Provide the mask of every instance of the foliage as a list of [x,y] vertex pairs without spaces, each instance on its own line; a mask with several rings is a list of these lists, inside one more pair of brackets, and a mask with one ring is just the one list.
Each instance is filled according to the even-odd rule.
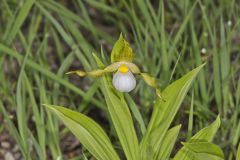
[[[98,68],[91,53],[101,49],[102,53],[96,55],[103,58],[104,64],[109,64],[111,48],[121,32],[123,36],[127,38],[133,47],[136,59],[132,62],[137,63],[142,71],[149,71],[157,80],[157,85],[164,89],[174,80],[179,78],[193,68],[207,62],[205,66],[199,73],[190,92],[183,101],[181,109],[177,111],[175,117],[162,140],[162,144],[168,144],[162,151],[167,151],[154,156],[167,157],[175,144],[171,143],[178,136],[180,140],[187,138],[187,143],[195,132],[205,127],[219,114],[221,121],[221,126],[216,134],[214,142],[220,146],[224,152],[226,159],[235,159],[239,154],[240,123],[239,119],[240,109],[239,52],[240,48],[239,43],[240,22],[239,15],[240,11],[239,2],[235,0],[221,1],[200,0],[196,1],[166,1],[128,0],[124,1],[88,0],[61,1],[45,0],[1,0],[0,11],[0,61],[1,69],[0,76],[1,80],[0,87],[0,136],[3,132],[7,132],[15,140],[24,159],[56,159],[60,157],[71,159],[64,150],[64,142],[69,133],[69,129],[63,128],[61,124],[42,104],[51,104],[63,106],[71,106],[71,109],[83,114],[88,115],[97,120],[104,120],[98,122],[110,138],[115,150],[119,153],[119,142],[116,131],[106,108],[106,102],[100,89],[103,80],[81,79],[69,77],[63,73],[76,68],[88,71]],[[131,95],[124,95],[127,105],[132,113],[134,126],[139,142],[149,129],[145,127],[149,122],[155,99],[155,93],[140,81]],[[89,156],[85,148],[78,146],[76,150],[83,154],[72,159],[84,159]],[[169,122],[165,122],[164,127],[169,126]],[[182,129],[180,130],[178,123],[182,123]],[[160,117],[159,121],[165,121]],[[109,123],[105,124],[107,118]]]
[[[148,125],[147,130],[144,134],[142,139],[138,140],[134,126],[132,117],[126,102],[124,99],[124,95],[116,90],[111,84],[111,80],[108,74],[101,79],[102,89],[107,105],[107,110],[109,113],[120,142],[126,157],[129,160],[143,160],[150,159],[154,160],[163,159],[169,159],[174,143],[173,138],[175,141],[181,127],[177,126],[169,130],[171,122],[174,118],[176,113],[192,82],[200,70],[204,66],[201,65],[170,85],[163,91],[163,95],[166,99],[166,102],[159,98],[158,98],[155,104],[150,123]],[[83,145],[99,160],[108,159],[119,159],[111,146],[110,150],[104,148],[110,146],[108,138],[99,125],[89,118],[85,117],[80,113],[57,106],[46,105],[49,109],[54,111],[65,124],[76,136]],[[212,140],[220,124],[219,116],[214,123],[208,127],[202,130],[190,139],[191,142],[183,143],[185,145],[173,159],[180,160],[185,157],[189,157],[189,159],[195,160],[203,158],[212,159],[217,156],[219,160],[224,158],[223,153],[219,147],[211,143]],[[103,65],[98,58],[99,67]],[[102,145],[98,144],[100,142],[104,143]],[[139,141],[141,141],[139,146]]]

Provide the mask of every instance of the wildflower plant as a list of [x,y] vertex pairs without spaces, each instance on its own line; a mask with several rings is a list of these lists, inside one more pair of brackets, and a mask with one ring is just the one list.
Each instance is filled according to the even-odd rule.
[[[124,155],[118,153],[114,147],[108,135],[100,125],[92,119],[83,114],[60,106],[50,105],[46,105],[49,110],[56,114],[69,129],[78,139],[85,148],[90,152],[92,156],[99,160],[118,160],[122,159],[133,160],[168,160],[166,159],[181,160],[183,159],[188,160],[223,160],[224,156],[222,150],[216,145],[211,142],[220,125],[220,120],[218,116],[215,121],[207,127],[201,130],[193,136],[186,142],[182,142],[183,147],[179,149],[174,147],[175,142],[180,131],[181,125],[169,128],[185,96],[189,89],[191,84],[201,69],[204,65],[199,66],[165,88],[161,94],[155,78],[146,73],[142,73],[138,67],[132,62],[134,55],[129,43],[121,36],[114,46],[111,55],[111,62],[113,63],[106,67],[94,53],[93,56],[99,68],[100,69],[88,72],[78,70],[69,72],[67,74],[76,74],[82,77],[84,76],[101,77],[101,89],[106,102],[106,110],[109,114],[111,123],[113,125],[122,148]],[[156,90],[157,95],[153,108],[153,112],[150,121],[146,126],[142,120],[141,115],[136,105],[129,105],[125,99],[125,95],[121,92],[129,92],[135,88],[136,82],[133,74],[138,74],[142,76],[145,82]],[[137,136],[137,130],[134,123],[133,117],[141,127],[141,136]],[[177,155],[171,155],[172,151],[178,149]],[[108,73],[114,72],[113,79]]]
[[127,41],[123,38],[122,34],[121,34],[118,40],[115,44],[112,50],[111,57],[111,64],[104,68],[105,69],[100,69],[88,72],[82,71],[80,70],[68,72],[67,74],[76,74],[80,76],[80,77],[87,76],[97,77],[102,76],[107,73],[110,73],[115,72],[113,76],[112,84],[118,91],[123,92],[129,92],[133,90],[135,88],[136,84],[136,80],[133,74],[137,74],[141,75],[145,82],[156,90],[156,94],[161,98],[162,98],[161,94],[160,89],[158,86],[155,78],[146,73],[141,72],[138,66],[132,62],[134,57],[134,54],[132,49]]

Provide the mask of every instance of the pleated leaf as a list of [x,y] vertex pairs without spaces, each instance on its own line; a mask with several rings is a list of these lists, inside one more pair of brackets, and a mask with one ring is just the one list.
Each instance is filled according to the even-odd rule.
[[77,138],[82,144],[96,159],[101,160],[120,160],[120,159],[113,147],[108,137],[104,131],[95,121],[88,117],[82,114],[63,107],[51,105],[46,105],[48,110],[49,110],[56,114],[59,118],[69,129]]
[[[213,160],[217,159],[215,160],[223,159],[223,153],[220,153],[220,148],[216,149],[216,146],[212,144],[206,145],[206,144],[211,142],[218,129],[220,126],[220,117],[218,116],[217,118],[212,124],[205,128],[201,130],[190,139],[186,146],[184,145],[177,153],[174,158],[174,160],[183,160],[181,159],[190,160],[197,160],[202,158],[204,159]],[[209,154],[209,152],[214,152],[212,151],[216,150],[215,154],[220,155],[218,156],[217,156],[213,154]],[[189,144],[194,144],[195,142],[196,146],[197,147]],[[200,148],[204,146],[206,147],[204,148]],[[199,150],[196,149],[198,146]],[[208,157],[208,158],[205,157],[209,156]]]
[[104,96],[105,97],[109,113],[121,144],[123,148],[125,154],[128,160],[138,160],[139,153],[137,152],[139,151],[138,146],[138,142],[132,118],[128,107],[124,99],[122,94],[116,93],[114,88],[111,85],[111,81],[107,79],[109,78],[106,76],[102,78],[102,85]]
[[223,159],[223,155],[224,156],[222,151],[221,148],[220,148],[216,145],[212,143],[208,142],[203,142],[199,141],[201,142],[187,142],[182,144],[187,148],[187,149],[192,151],[195,155],[198,159],[198,157],[203,155],[208,156],[208,155],[214,157],[218,158]]
[[[105,76],[101,78],[101,84],[102,89],[107,105],[107,109],[109,113],[115,129],[122,147],[126,157],[129,160],[139,160],[139,146],[137,137],[134,126],[132,117],[127,104],[122,93],[118,92],[112,85],[112,81],[109,75],[105,75]],[[97,63],[98,67],[104,67],[104,66],[100,59],[94,54],[93,55],[94,58]]]
[[[157,159],[164,160],[170,159],[169,158],[175,143],[181,127],[181,125],[177,125],[179,126],[176,126],[168,130],[168,132],[166,134],[160,147],[160,149],[157,154]],[[159,134],[161,134],[160,132]]]
[[[145,135],[141,143],[141,159],[143,160],[148,159],[149,152],[150,153],[154,154],[154,159],[157,159],[158,153],[164,137],[170,126],[170,125],[174,118],[180,106],[194,79],[197,75],[204,65],[201,65],[188,73],[178,80],[169,85],[162,93],[162,95],[165,100],[157,99],[156,104],[155,102],[153,113]],[[158,139],[154,138],[154,132],[156,129],[160,133]]]

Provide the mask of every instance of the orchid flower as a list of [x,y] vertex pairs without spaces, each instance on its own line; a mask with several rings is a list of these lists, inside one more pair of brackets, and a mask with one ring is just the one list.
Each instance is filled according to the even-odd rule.
[[136,64],[132,63],[134,56],[132,49],[127,41],[123,38],[122,34],[121,33],[120,37],[116,43],[115,43],[111,53],[111,62],[113,63],[103,69],[99,69],[87,72],[79,70],[73,71],[71,71],[65,74],[76,74],[81,77],[88,76],[94,77],[98,77],[103,75],[107,73],[114,73],[113,76],[112,83],[115,88],[120,92],[129,92],[133,90],[135,88],[136,84],[136,80],[134,76],[134,74],[140,75],[146,83],[147,84],[151,87],[155,88],[157,96],[161,98],[162,100],[160,89],[158,86],[155,78],[146,73],[141,72],[139,68]]

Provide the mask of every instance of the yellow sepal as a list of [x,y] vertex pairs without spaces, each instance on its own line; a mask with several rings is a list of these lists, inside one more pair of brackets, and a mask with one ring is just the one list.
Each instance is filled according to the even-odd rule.
[[130,45],[122,35],[121,33],[120,36],[116,43],[114,44],[111,54],[111,61],[112,63],[117,62],[125,61],[126,62],[132,62],[134,55],[132,48],[131,49]]
[[165,101],[165,100],[162,96],[160,89],[157,84],[157,82],[155,78],[151,76],[147,73],[141,73],[141,75],[146,83],[150,86],[154,88],[155,88],[157,96],[162,100]]
[[117,64],[115,63],[112,64],[103,69],[99,69],[87,72],[79,70],[67,72],[66,74],[76,74],[81,77],[88,76],[94,77],[98,77],[104,75],[105,73],[109,73],[113,72],[117,70]]

